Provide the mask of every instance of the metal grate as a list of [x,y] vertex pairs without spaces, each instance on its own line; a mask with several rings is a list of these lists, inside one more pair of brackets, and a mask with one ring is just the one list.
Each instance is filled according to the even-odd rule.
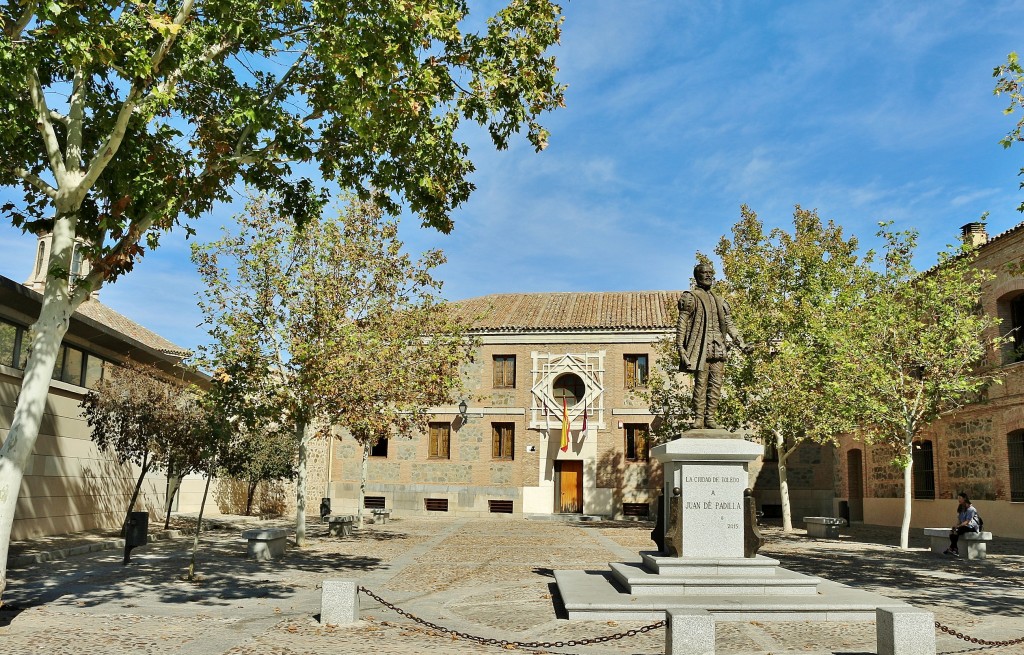
[[425,498],[424,501],[425,509],[428,511],[448,512],[448,499],[437,499]]
[[504,513],[509,514],[513,513],[513,500],[502,500],[488,499],[489,513]]
[[648,503],[623,503],[623,516],[640,517],[645,518],[649,517],[650,509]]
[[364,508],[369,509],[385,509],[385,498],[381,496],[364,496]]

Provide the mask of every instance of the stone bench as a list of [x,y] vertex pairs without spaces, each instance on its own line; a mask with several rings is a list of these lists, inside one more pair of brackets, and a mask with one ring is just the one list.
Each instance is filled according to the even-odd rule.
[[811,537],[831,539],[839,539],[839,528],[847,523],[842,518],[824,517],[804,517],[803,520],[805,524],[807,535]]
[[[987,552],[987,542],[993,540],[992,532],[967,532],[960,535],[958,544],[961,555],[968,560],[985,559]],[[924,535],[930,539],[930,548],[933,553],[942,554],[950,545],[950,528],[924,528]]]
[[268,528],[264,529],[252,529],[244,531],[241,536],[247,540],[247,557],[261,561],[273,559],[283,555],[285,551],[288,531],[280,528]]
[[386,524],[388,519],[392,511],[391,509],[377,508],[372,510],[372,512],[375,522],[379,522],[382,524]]
[[355,517],[352,515],[331,515],[326,517],[329,533],[335,536],[351,536]]

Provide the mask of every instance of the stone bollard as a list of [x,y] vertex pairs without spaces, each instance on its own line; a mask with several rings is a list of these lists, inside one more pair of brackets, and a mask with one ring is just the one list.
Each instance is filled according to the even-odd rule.
[[354,623],[359,620],[359,592],[357,583],[352,580],[325,580],[322,585],[320,623],[326,625],[342,625]]
[[670,609],[666,611],[666,655],[715,655],[715,619],[708,611],[696,609],[694,610]]
[[877,654],[882,655],[935,655],[936,649],[934,614],[926,610],[908,606],[900,607],[876,608],[876,624]]

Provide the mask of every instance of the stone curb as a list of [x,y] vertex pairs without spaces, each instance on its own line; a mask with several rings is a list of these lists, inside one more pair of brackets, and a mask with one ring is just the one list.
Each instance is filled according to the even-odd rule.
[[[125,540],[121,538],[113,538],[67,548],[32,553],[9,558],[7,567],[9,570],[46,562],[66,559],[70,557],[108,550],[124,549]],[[163,530],[149,535],[149,542],[168,540],[174,540],[182,538],[180,530]]]

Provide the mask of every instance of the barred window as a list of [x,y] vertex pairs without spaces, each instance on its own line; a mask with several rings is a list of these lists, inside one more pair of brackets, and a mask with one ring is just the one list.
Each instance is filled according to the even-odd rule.
[[1010,502],[1024,502],[1024,430],[1017,430],[1008,434],[1007,438],[1010,484]]
[[918,499],[924,499],[931,500],[935,499],[934,456],[932,442],[928,440],[913,444],[912,451],[913,473],[913,498]]

